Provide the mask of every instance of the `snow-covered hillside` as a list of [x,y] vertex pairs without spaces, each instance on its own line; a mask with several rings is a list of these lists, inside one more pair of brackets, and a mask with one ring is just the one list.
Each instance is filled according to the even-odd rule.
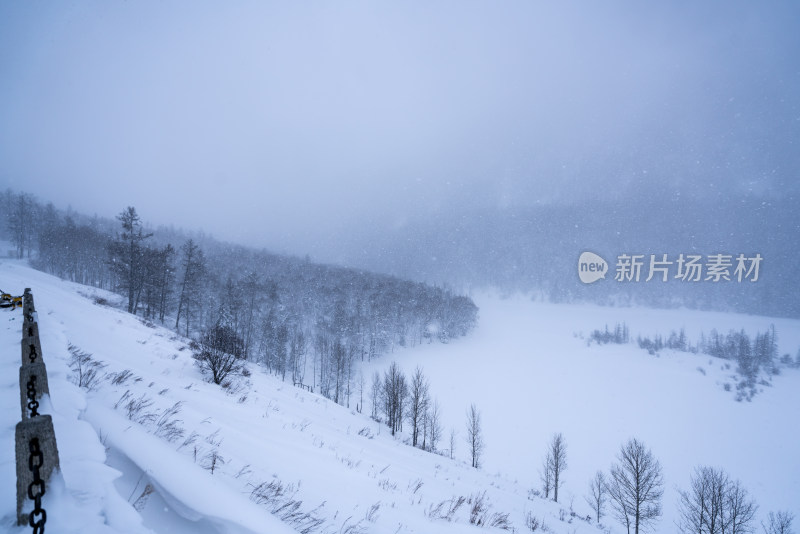
[[[486,520],[502,526],[505,518],[517,532],[524,532],[528,513],[543,521],[554,532],[597,532],[597,525],[580,519],[590,513],[583,499],[590,476],[598,469],[607,469],[623,440],[634,436],[643,440],[663,463],[665,478],[665,515],[656,530],[674,532],[676,489],[686,486],[694,465],[718,465],[743,482],[761,506],[759,518],[770,510],[787,509],[800,516],[800,460],[795,410],[800,406],[800,371],[787,369],[751,402],[737,403],[721,384],[729,373],[710,357],[671,352],[654,357],[633,346],[588,346],[580,334],[625,320],[634,335],[661,333],[684,326],[691,338],[701,330],[742,328],[753,333],[775,323],[782,352],[794,353],[800,345],[800,322],[721,314],[533,304],[525,299],[480,298],[481,322],[475,334],[448,345],[430,345],[399,351],[365,367],[365,376],[395,360],[408,371],[422,365],[448,424],[460,432],[456,460],[411,448],[368,417],[269,376],[252,363],[250,376],[226,389],[205,382],[194,364],[185,339],[100,301],[115,302],[113,295],[53,278],[10,259],[0,262],[0,288],[16,293],[29,286],[35,296],[52,400],[43,410],[53,416],[62,469],[45,497],[49,532],[103,533],[122,532],[232,533],[291,532],[318,525],[316,532],[477,532],[494,528],[470,525],[470,510],[485,491]],[[19,416],[18,368],[21,313],[0,313],[3,421],[0,430],[0,525],[10,533],[29,530],[14,527],[14,428]],[[567,440],[569,465],[560,504],[532,496],[548,437],[562,431]],[[484,469],[470,469],[463,439],[466,406],[473,402],[482,410],[487,447]],[[104,365],[99,383],[91,392],[72,383],[70,346]],[[463,496],[468,500],[448,518],[446,511]],[[610,517],[602,521],[611,532],[623,531]]]

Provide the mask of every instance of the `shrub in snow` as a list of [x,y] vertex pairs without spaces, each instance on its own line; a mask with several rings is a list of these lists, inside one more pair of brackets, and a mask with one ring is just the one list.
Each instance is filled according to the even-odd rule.
[[253,487],[250,498],[254,502],[265,507],[272,513],[301,533],[310,534],[317,531],[324,525],[324,519],[318,514],[323,505],[309,511],[304,511],[303,501],[296,499],[297,489],[293,484],[287,485],[277,479],[267,482],[263,482]]
[[71,356],[69,364],[72,374],[71,381],[80,387],[91,391],[97,388],[101,378],[100,373],[107,366],[99,361],[93,359],[92,354],[82,351],[76,345],[68,344],[68,350]]
[[215,470],[219,469],[220,467],[226,463],[226,459],[220,455],[217,449],[214,449],[205,456],[203,463],[203,467],[211,472],[212,476]]
[[525,518],[525,525],[529,531],[534,532],[541,531],[545,532],[549,530],[542,520],[537,518],[528,511]]
[[181,426],[182,421],[176,417],[181,410],[183,402],[177,402],[172,406],[164,410],[161,416],[155,421],[155,435],[170,442],[183,438],[185,431]]
[[244,370],[243,360],[244,350],[244,344],[242,340],[230,326],[218,324],[203,332],[199,342],[192,347],[194,351],[193,357],[201,371],[213,382],[218,385],[223,384],[228,377],[242,374]]
[[452,521],[457,511],[466,503],[467,499],[463,496],[455,497],[448,500],[442,501],[435,505],[432,504],[427,511],[427,516],[432,519],[441,519],[449,522]]

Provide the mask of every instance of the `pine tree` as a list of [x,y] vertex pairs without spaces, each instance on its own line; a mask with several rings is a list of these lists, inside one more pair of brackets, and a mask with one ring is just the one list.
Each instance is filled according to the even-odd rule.
[[202,280],[206,270],[206,264],[203,252],[190,238],[181,248],[182,254],[182,274],[176,318],[175,329],[179,329],[180,319],[184,318],[185,330],[185,336],[189,336],[191,320],[196,312],[196,308],[200,305],[202,297]]
[[120,288],[126,291],[128,299],[128,312],[135,314],[138,307],[138,303],[144,283],[146,272],[144,240],[153,235],[144,233],[141,221],[134,207],[129,206],[116,217],[120,221],[123,230],[118,239],[111,244],[111,262],[112,270],[118,277]]

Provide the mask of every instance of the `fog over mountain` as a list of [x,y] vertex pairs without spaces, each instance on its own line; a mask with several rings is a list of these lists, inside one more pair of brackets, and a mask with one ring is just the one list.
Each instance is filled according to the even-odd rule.
[[[123,206],[134,205],[147,222],[203,230],[225,240],[438,281],[496,283],[498,275],[466,277],[470,269],[485,271],[480,251],[467,255],[449,250],[483,250],[476,237],[498,232],[503,247],[526,247],[529,242],[562,244],[555,254],[573,261],[583,246],[605,247],[620,254],[626,243],[599,229],[649,229],[638,237],[643,253],[689,250],[694,238],[676,233],[674,221],[681,216],[705,245],[718,244],[722,253],[758,252],[738,246],[769,241],[762,232],[748,241],[719,242],[722,232],[702,233],[710,220],[769,233],[780,223],[782,239],[796,240],[796,219],[791,215],[798,193],[800,121],[800,6],[795,2],[691,2],[647,3],[535,2],[339,3],[98,3],[2,3],[0,14],[0,188],[27,191],[60,207],[112,218]],[[603,243],[561,235],[579,213],[603,236]],[[503,221],[534,212],[564,219],[506,232]],[[657,225],[652,210],[636,207],[668,200],[670,224]],[[460,264],[453,272],[424,265],[436,255]],[[742,202],[765,207],[768,213],[734,209]],[[439,225],[435,255],[427,249]],[[452,232],[464,223],[475,231]]]
[[[450,287],[460,291],[493,288],[506,294],[521,291],[543,300],[595,302],[612,305],[684,306],[785,317],[800,317],[794,248],[800,228],[800,217],[794,199],[772,200],[740,197],[714,201],[656,197],[634,201],[599,201],[566,205],[547,205],[443,213],[397,226],[368,225],[350,239],[338,240],[328,252],[337,254],[338,262]],[[596,252],[609,263],[603,279],[589,285],[578,279],[578,259],[582,251]],[[618,259],[623,255],[640,257],[641,266],[639,278],[622,278]],[[679,261],[696,255],[703,271],[699,275],[682,278]],[[727,278],[710,276],[709,263],[720,253],[729,264]],[[749,271],[750,259],[760,255],[758,276],[737,276],[738,256],[749,259],[742,264]],[[657,269],[650,278],[650,261],[662,262],[666,253],[666,281]]]

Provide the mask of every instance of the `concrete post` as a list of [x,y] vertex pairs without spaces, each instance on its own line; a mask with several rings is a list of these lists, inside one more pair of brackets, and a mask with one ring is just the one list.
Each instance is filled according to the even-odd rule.
[[23,337],[32,334],[27,334],[27,331],[31,324],[37,322],[38,318],[35,308],[33,296],[29,288],[26,288],[23,296]]
[[49,481],[53,471],[59,469],[58,453],[52,421],[50,415],[41,415],[22,421],[16,425],[15,439],[16,445],[17,493],[17,516],[19,525],[27,525],[30,512],[33,508],[33,501],[28,498],[28,489],[33,479],[33,475],[29,465],[30,452],[29,445],[33,438],[38,438],[43,457],[43,463],[39,470],[41,478],[45,481],[45,488],[49,488]]
[[35,311],[33,296],[31,292],[30,288],[25,288],[23,296],[23,308],[30,308],[30,311]]

